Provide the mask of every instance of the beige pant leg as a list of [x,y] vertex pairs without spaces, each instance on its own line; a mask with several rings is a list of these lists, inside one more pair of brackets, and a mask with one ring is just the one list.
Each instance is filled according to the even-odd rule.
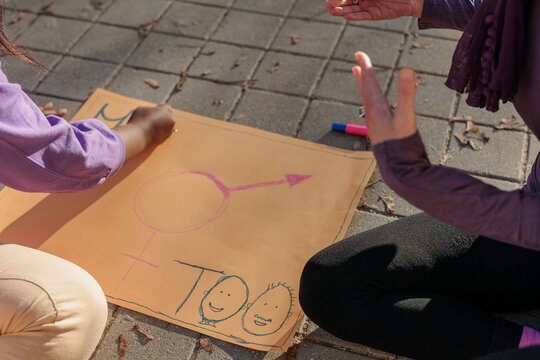
[[19,360],[23,359],[36,360],[85,360],[89,358],[97,345],[105,326],[107,318],[107,307],[104,295],[98,284],[88,273],[72,263],[51,255],[32,249],[16,245],[0,244],[0,360]]

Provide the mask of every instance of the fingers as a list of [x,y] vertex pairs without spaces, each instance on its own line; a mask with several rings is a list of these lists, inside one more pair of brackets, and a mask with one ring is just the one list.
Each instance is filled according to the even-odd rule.
[[414,70],[409,68],[405,68],[400,70],[398,74],[398,82],[397,86],[398,94],[398,111],[404,114],[415,114],[415,99],[416,95],[417,79],[416,74]]
[[349,21],[369,21],[380,20],[372,15],[370,12],[366,11],[355,11],[357,12],[352,12],[344,15],[343,18]]
[[346,6],[351,5],[353,4],[353,0],[326,0],[325,3],[325,7],[330,9],[333,8],[341,6]]
[[357,12],[362,10],[360,6],[354,5],[355,6],[338,7],[332,8],[329,10],[329,14],[333,16],[344,16],[351,13]]
[[389,111],[388,104],[376,77],[371,61],[367,54],[358,51],[355,55],[359,66],[353,67],[353,72],[357,80],[366,112],[367,117],[370,113],[378,117],[384,115]]

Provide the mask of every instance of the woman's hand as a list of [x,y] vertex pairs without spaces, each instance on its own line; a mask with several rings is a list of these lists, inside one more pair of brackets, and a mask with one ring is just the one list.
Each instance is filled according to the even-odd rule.
[[113,129],[119,133],[123,140],[126,148],[126,160],[134,156],[149,147],[157,145],[165,141],[173,132],[176,120],[173,115],[170,105],[159,105],[155,107],[140,107],[135,110],[125,126],[121,126]]
[[363,101],[363,105],[365,109],[365,119],[368,130],[369,137],[373,145],[390,140],[405,138],[414,134],[417,130],[416,123],[415,102],[417,79],[414,70],[407,68],[400,70],[398,74],[398,102],[396,110],[392,111],[378,83],[369,57],[364,52],[357,52],[355,55],[359,66],[353,67],[353,72],[357,80]]
[[355,6],[353,0],[325,0],[325,6],[330,9],[330,15],[335,16],[341,16],[348,20],[354,21],[375,20],[387,20],[405,16],[421,17],[422,13],[423,5],[424,0],[359,0]]

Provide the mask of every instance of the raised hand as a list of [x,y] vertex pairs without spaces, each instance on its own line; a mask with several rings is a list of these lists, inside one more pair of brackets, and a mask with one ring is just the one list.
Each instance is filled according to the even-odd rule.
[[354,0],[325,0],[325,6],[329,9],[330,15],[343,17],[347,20],[355,21],[376,20],[385,20],[394,19],[403,16],[408,16],[421,17],[424,0],[359,0],[355,6]]
[[404,138],[411,136],[417,132],[415,106],[415,102],[417,79],[414,70],[407,68],[401,70],[398,74],[398,104],[396,110],[392,111],[378,83],[369,57],[364,52],[357,52],[355,55],[359,66],[353,67],[353,72],[357,80],[362,97],[365,113],[365,119],[368,130],[370,140],[373,145],[386,141]]

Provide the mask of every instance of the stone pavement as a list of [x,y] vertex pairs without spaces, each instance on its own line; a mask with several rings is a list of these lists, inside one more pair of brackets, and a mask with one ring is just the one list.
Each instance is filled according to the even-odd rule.
[[[443,84],[459,34],[454,31],[432,30],[417,32],[416,21],[407,18],[381,22],[347,23],[326,13],[322,0],[74,0],[7,0],[4,22],[12,39],[31,50],[34,57],[53,71],[48,75],[12,58],[4,59],[2,67],[12,82],[19,82],[39,106],[51,100],[58,107],[67,107],[72,115],[96,88],[102,87],[119,93],[157,103],[166,102],[179,109],[223,120],[244,124],[285,135],[347,149],[366,150],[370,145],[363,139],[330,131],[332,122],[358,122],[358,107],[361,102],[351,70],[354,51],[361,49],[370,54],[376,67],[380,83],[388,94],[391,103],[395,102],[396,68],[411,66],[420,74],[417,104],[420,131],[432,162],[461,169],[503,189],[513,189],[522,184],[540,147],[532,135],[519,125],[508,131],[494,128],[504,119],[516,114],[510,105],[495,115],[468,107],[462,97],[445,88]],[[115,306],[110,306],[110,323],[93,360],[118,359],[118,337],[121,333],[127,342],[126,359],[298,359],[396,359],[396,356],[339,340],[305,320],[294,341],[294,346],[285,354],[264,354],[212,339],[217,349],[211,353],[200,347],[200,334]],[[376,173],[359,206],[349,230],[351,235],[420,211],[392,192]],[[466,124],[452,119],[468,115],[491,140],[473,139],[473,146],[462,146],[453,135],[465,132]],[[395,200],[395,212],[391,215],[381,198],[386,192]],[[139,324],[155,338],[150,341],[132,330],[134,324]],[[175,89],[184,71],[188,78],[181,91]],[[535,319],[521,314],[516,320],[529,323]],[[154,90],[144,79],[154,79],[160,87]]]

